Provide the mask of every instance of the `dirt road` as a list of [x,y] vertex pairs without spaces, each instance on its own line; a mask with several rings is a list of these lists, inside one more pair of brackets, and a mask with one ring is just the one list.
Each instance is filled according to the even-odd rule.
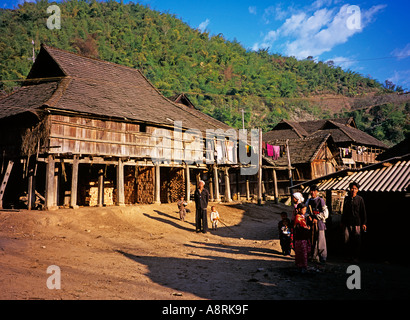
[[[176,204],[146,205],[119,207],[64,209],[53,211],[26,211],[14,212],[0,211],[0,299],[24,300],[45,299],[83,300],[94,299],[192,300],[201,299],[226,300],[319,299],[405,299],[409,297],[409,268],[395,264],[368,262],[361,263],[361,290],[349,290],[346,285],[348,264],[331,257],[325,266],[310,265],[308,274],[299,274],[294,265],[294,258],[282,255],[276,230],[281,211],[291,211],[286,205],[262,206],[248,204],[216,205],[222,220],[226,225],[205,234],[195,232],[194,219],[194,203],[188,205],[191,210],[185,222],[179,220]],[[48,266],[58,266],[61,276],[61,289],[48,289],[47,278],[57,275],[53,272],[47,273]]]

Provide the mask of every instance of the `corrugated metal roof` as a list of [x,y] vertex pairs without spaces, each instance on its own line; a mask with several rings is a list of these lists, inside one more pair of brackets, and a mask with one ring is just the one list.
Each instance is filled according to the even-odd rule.
[[372,165],[368,166],[358,170],[346,170],[328,177],[324,177],[304,183],[307,187],[302,192],[308,192],[310,188],[309,186],[316,183],[320,191],[335,190],[348,190],[349,184],[354,181],[360,184],[360,191],[369,192],[404,192],[409,191],[410,179],[410,164],[409,155],[391,159]]

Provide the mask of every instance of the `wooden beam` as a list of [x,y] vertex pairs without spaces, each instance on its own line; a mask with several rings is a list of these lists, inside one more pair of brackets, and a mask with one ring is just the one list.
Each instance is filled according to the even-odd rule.
[[214,164],[213,168],[214,178],[214,184],[215,196],[214,201],[219,202],[221,201],[220,197],[219,188],[219,182],[218,169],[216,165]]
[[185,165],[185,170],[186,194],[186,202],[189,203],[190,201],[190,185],[191,187],[190,180],[190,169],[188,164]]
[[78,186],[78,177],[79,161],[79,157],[78,155],[74,155],[72,167],[72,173],[71,186],[70,203],[70,207],[74,209],[78,208],[77,202]]
[[249,201],[250,199],[250,190],[249,179],[247,175],[246,182],[246,200]]
[[185,168],[185,200],[188,204],[191,200],[191,175],[189,171],[189,167],[186,163]]
[[35,198],[36,200],[35,191],[35,186],[34,169],[29,169],[28,176],[28,187],[27,194],[28,206],[28,210],[33,210],[31,209],[35,207]]
[[0,209],[2,208],[3,200],[4,193],[7,185],[8,180],[10,176],[12,168],[14,164],[14,161],[10,160],[9,160],[6,171],[1,184],[0,187]]
[[258,146],[259,144],[258,151],[258,174],[257,172],[258,180],[258,189],[257,187],[258,192],[258,196],[257,201],[259,206],[260,205],[262,204],[262,131],[263,130],[259,129],[259,141]]
[[156,164],[155,167],[155,204],[159,204],[161,203],[160,198],[160,168],[159,164]]
[[121,206],[125,206],[125,202],[124,185],[124,166],[122,161],[121,158],[118,160],[117,169],[117,205]]
[[209,185],[210,201],[213,202],[214,202],[214,194],[213,185],[213,181],[212,172],[209,176]]
[[231,195],[230,184],[229,173],[229,169],[230,168],[226,167],[224,169],[225,190],[225,202],[232,202]]
[[279,202],[279,196],[277,180],[276,170],[274,168],[273,170],[273,177],[274,191],[275,203],[278,204]]
[[98,207],[102,207],[104,202],[104,172],[101,168],[98,173],[99,174],[98,181],[98,196],[97,205]]
[[56,209],[55,200],[55,186],[54,188],[55,180],[55,161],[53,156],[52,155],[48,155],[48,157],[46,167],[46,176],[45,197],[45,207],[47,210],[51,210]]

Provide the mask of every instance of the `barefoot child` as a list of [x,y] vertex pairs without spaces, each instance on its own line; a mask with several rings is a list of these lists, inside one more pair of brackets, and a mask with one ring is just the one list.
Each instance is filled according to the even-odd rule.
[[212,225],[213,230],[214,229],[217,229],[219,217],[219,213],[216,210],[215,206],[211,206],[211,212],[210,217]]

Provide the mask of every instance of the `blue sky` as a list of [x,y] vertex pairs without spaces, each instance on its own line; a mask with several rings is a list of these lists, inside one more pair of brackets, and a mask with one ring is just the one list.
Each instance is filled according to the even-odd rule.
[[[173,14],[193,28],[208,32],[211,36],[222,33],[227,40],[236,40],[249,50],[267,49],[271,52],[303,59],[311,55],[316,61],[333,60],[335,64],[373,78],[383,83],[387,79],[410,90],[410,24],[408,20],[410,16],[410,0],[359,0],[355,1],[333,0],[300,1],[252,0],[141,0],[136,2],[148,6],[152,9]],[[25,0],[0,0],[1,7],[10,7]]]

